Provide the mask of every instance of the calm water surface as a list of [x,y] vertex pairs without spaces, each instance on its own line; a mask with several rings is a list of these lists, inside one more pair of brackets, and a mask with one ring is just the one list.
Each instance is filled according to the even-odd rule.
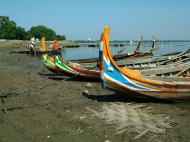
[[[98,57],[99,52],[99,48],[97,47],[81,47],[79,48],[65,48],[62,53],[62,57],[67,60],[74,59],[89,58]],[[157,56],[169,53],[180,51],[182,52],[190,48],[190,42],[158,42],[155,44],[161,48],[159,50],[154,52],[154,55]],[[136,47],[136,43],[135,42],[133,46],[128,45],[130,44],[126,42],[124,47],[111,47],[112,56],[118,53],[118,51],[123,50],[122,54],[123,53],[127,53],[132,52],[134,51]],[[144,52],[151,48],[151,46],[152,42],[144,42],[141,47],[140,51]]]

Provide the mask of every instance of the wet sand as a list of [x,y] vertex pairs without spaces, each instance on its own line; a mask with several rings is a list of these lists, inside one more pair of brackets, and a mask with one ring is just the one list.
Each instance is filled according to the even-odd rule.
[[[173,103],[154,101],[147,101],[143,99],[131,98],[124,95],[112,94],[114,93],[101,88],[100,83],[96,83],[91,82],[92,88],[87,88],[87,82],[55,80],[48,79],[48,77],[37,74],[43,70],[43,68],[40,60],[41,59],[19,54],[10,54],[9,52],[13,48],[0,48],[0,94],[7,94],[11,93],[9,97],[5,98],[5,103],[8,113],[4,113],[2,104],[0,101],[0,142],[40,142],[42,141],[57,142],[61,141],[66,142],[72,141],[73,142],[102,142],[106,141],[117,142],[143,142],[148,140],[147,137],[143,137],[133,140],[130,136],[125,133],[121,134],[115,134],[114,126],[110,125],[105,125],[101,119],[96,118],[89,114],[87,108],[100,108],[103,104],[116,103],[122,104],[133,103],[138,105],[142,104],[148,107],[153,107],[153,114],[163,114],[170,117],[176,124],[164,134],[159,136],[157,140],[167,142],[186,142],[190,141],[190,102]],[[90,95],[84,95],[83,90],[88,90]]]

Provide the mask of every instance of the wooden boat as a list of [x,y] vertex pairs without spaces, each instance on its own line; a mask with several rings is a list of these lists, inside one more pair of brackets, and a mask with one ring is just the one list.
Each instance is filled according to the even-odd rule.
[[[189,69],[190,63],[186,63],[188,64],[180,64],[164,65],[156,67],[152,67],[152,66],[144,68],[144,67],[135,68],[138,70],[144,75],[149,76],[156,76],[173,77],[190,77]],[[43,60],[44,68],[45,68],[50,71],[59,75],[65,74],[62,72],[61,74],[59,67],[58,69],[56,65],[53,57],[47,55],[43,55]],[[81,64],[70,62],[70,64],[74,64],[74,66],[82,66],[84,70],[85,69],[88,69],[93,67],[96,65],[90,66],[89,66],[86,64]]]
[[24,54],[37,55],[47,54],[54,55],[61,55],[61,51],[57,50],[58,51],[44,50],[46,51],[36,50],[31,50],[33,51],[27,50],[17,50],[9,52],[11,53],[15,53]]
[[[41,45],[40,45],[42,53],[43,52],[44,52],[43,56],[41,57],[43,57],[42,61],[45,69],[47,69],[52,72],[55,73],[60,73],[58,72],[59,70],[56,66],[54,59],[54,57],[50,56],[49,55],[46,48],[45,37],[42,37],[41,41]],[[58,51],[57,48],[58,50],[57,46],[57,42],[55,39],[53,42],[52,52],[56,52]]]
[[153,67],[157,67],[163,65],[171,65],[175,63],[175,64],[178,63],[185,63],[190,61],[190,49],[187,50],[187,51],[177,54],[168,56],[164,56],[156,57],[153,56],[149,58],[137,58],[121,60],[117,62],[120,66],[126,66],[130,68],[137,69],[142,68],[140,69],[144,68],[149,67],[147,68]]
[[166,77],[167,76],[172,77],[174,76],[179,77],[184,75],[182,74],[188,74],[188,72],[185,72],[187,73],[184,72],[188,70],[190,66],[190,62],[188,63],[179,64],[181,63],[177,64],[174,64],[176,63],[169,65],[162,65],[155,67],[146,67],[146,69],[144,68],[137,68],[137,70],[139,70],[143,75],[150,76],[162,76]]
[[[59,56],[56,56],[52,57],[47,54],[43,54],[43,60],[44,68],[45,68],[54,73],[61,75],[68,75],[76,77],[88,77],[96,79],[98,75],[98,79],[99,77],[99,71],[95,71],[84,69],[82,69],[82,66],[80,64],[67,61],[66,61]],[[45,42],[45,38],[42,38],[41,43],[41,50],[43,51],[47,51],[46,49]],[[57,46],[56,44],[55,46]]]
[[[89,63],[98,62],[99,59],[97,58],[84,58],[84,59],[70,60],[68,60],[72,62],[83,63]],[[114,60],[118,61],[118,60],[127,58],[128,57],[132,56],[132,54],[118,54],[120,55],[116,55],[114,58]]]
[[79,45],[63,45],[62,48],[79,48],[81,46]]
[[140,66],[136,66],[138,65],[131,67],[127,66],[128,68],[133,69],[139,70],[143,75],[154,76],[171,76],[181,77],[179,76],[186,77],[184,76],[188,77],[190,64],[190,56],[187,54],[186,54],[182,56],[178,56],[177,58],[170,59],[160,62],[159,62],[156,64],[148,63],[150,64],[145,64],[141,63]]
[[[43,61],[44,69],[46,69],[54,74],[44,73],[39,73],[40,75],[47,76],[51,79],[58,80],[69,80],[74,79],[74,80],[78,79],[77,80],[84,79],[85,78],[81,78],[79,79],[79,75],[77,73],[75,74],[67,73],[69,72],[69,68],[67,68],[65,64],[63,67],[64,67],[64,71],[60,69],[56,66],[54,57],[49,56],[46,54],[44,55],[43,56]],[[79,66],[79,64],[75,63],[69,63],[72,64],[74,66]]]
[[88,44],[88,47],[99,47],[99,44]]
[[189,77],[190,79],[190,66],[188,66],[188,67],[183,70],[182,70],[175,75],[175,76],[180,77]]
[[[43,62],[44,68],[54,73],[61,74],[61,71],[56,65],[55,61],[56,60],[54,59],[58,57],[54,57],[50,56],[46,54],[44,54],[43,57]],[[81,66],[80,64],[67,61],[68,62],[74,66],[76,67],[77,65],[78,67]],[[67,72],[65,73],[62,72],[63,74],[67,74]],[[59,58],[61,58],[60,56]],[[66,67],[65,69],[67,69]]]
[[[118,54],[114,55],[113,58],[116,62],[117,61],[129,58],[131,59],[134,58],[144,57],[148,57],[152,56],[152,52],[144,52],[146,53],[140,52],[141,42],[142,44],[142,37],[140,41],[139,39],[136,49],[135,48],[134,52],[129,53],[125,54],[120,54],[125,48],[121,49],[122,50],[118,52]],[[70,60],[71,62],[84,63],[89,63],[98,62],[99,59],[97,58],[83,58],[85,59]],[[155,45],[155,41],[153,41],[153,45],[154,45]],[[151,49],[155,47],[153,46],[152,47]]]
[[[131,58],[136,58],[136,59],[140,57],[147,57],[151,55],[148,53],[128,53],[126,54],[120,54],[113,56],[113,59],[116,61],[123,60],[128,58],[133,59]],[[90,63],[97,62],[100,60],[97,58],[83,58],[85,59],[70,60],[71,62],[86,63]]]
[[43,64],[44,68],[54,73],[58,73],[59,69],[57,68],[55,64],[54,59],[53,57],[49,56],[46,54],[44,54],[43,57]]
[[59,72],[63,72],[62,73],[70,76],[74,78],[83,79],[88,79],[90,81],[94,80],[95,81],[99,81],[100,79],[99,71],[97,70],[95,70],[84,68],[79,64],[77,63],[73,63],[65,60],[59,56],[55,56],[54,59],[54,61],[56,66],[59,70]]
[[[159,63],[159,61],[166,61],[166,59],[170,59],[171,58],[165,58],[167,57],[163,58],[163,57],[158,58],[156,57],[152,59],[151,64],[150,63],[150,61],[148,62],[149,64],[147,64],[147,60],[150,60],[150,59],[140,59],[141,61],[141,66],[139,67],[129,67],[131,68],[139,70],[141,73],[147,76],[167,76],[174,77],[172,76],[181,77],[189,77],[189,73],[188,70],[189,64],[180,64],[182,63],[171,65],[167,65],[153,66],[152,63],[155,62]],[[54,59],[54,57],[49,56],[46,54],[43,55],[43,60],[44,68],[48,69],[50,71],[59,75],[63,75],[67,73],[61,73],[59,68],[56,65]],[[82,65],[77,63],[72,62],[68,62],[74,66],[83,66],[83,69],[87,70],[90,68],[95,66],[95,64],[89,66],[89,63],[86,63]],[[42,52],[44,49],[44,51],[46,50],[45,45],[41,44]],[[137,47],[139,47],[140,44],[139,43]],[[146,64],[146,65],[148,66],[143,65],[145,64]],[[186,50],[185,54],[187,52]],[[182,55],[181,53],[180,55]],[[120,66],[122,66],[121,64]]]
[[45,41],[45,37],[42,37],[41,42],[41,46],[40,44],[41,48],[39,49],[40,48],[36,48],[29,50],[30,49],[24,50],[16,50],[9,52],[12,53],[18,53],[23,54],[38,55],[48,54],[51,55],[61,55],[61,49],[59,48],[57,48],[57,43],[55,39],[53,42],[53,47],[55,48],[56,45],[56,50],[51,49],[53,50],[47,50],[45,46],[46,46]]
[[100,73],[101,83],[103,88],[107,88],[115,91],[119,91],[127,94],[134,95],[141,95],[162,99],[179,99],[190,98],[190,80],[185,78],[186,79],[173,78],[168,80],[167,78],[159,77],[158,81],[156,78],[152,79],[151,77],[143,76],[140,72],[135,70],[129,69],[126,67],[119,67],[115,62],[112,57],[110,53],[109,40],[109,34],[110,30],[109,26],[106,26],[103,33],[102,33],[100,46],[99,63]]

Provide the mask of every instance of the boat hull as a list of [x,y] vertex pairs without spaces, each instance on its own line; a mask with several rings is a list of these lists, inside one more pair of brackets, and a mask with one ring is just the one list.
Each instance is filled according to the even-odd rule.
[[103,88],[110,90],[115,91],[113,92],[118,92],[124,95],[128,95],[134,97],[143,95],[144,97],[148,97],[161,99],[170,100],[186,99],[190,99],[190,92],[186,91],[188,92],[174,92],[176,93],[172,92],[144,92],[143,90],[143,92],[131,90],[128,88],[123,87],[112,82],[106,81],[106,86]]
[[145,76],[140,72],[136,70],[130,69],[126,67],[120,67],[116,64],[111,55],[111,53],[109,45],[109,31],[110,31],[109,27],[106,27],[101,37],[100,49],[99,54],[99,63],[100,73],[101,83],[103,88],[108,88],[112,90],[122,92],[126,94],[140,94],[144,96],[147,96],[162,99],[175,99],[190,98],[190,80],[188,79],[177,79],[171,78],[174,80],[166,80],[165,78],[155,79]]
[[96,81],[100,81],[100,78],[99,71],[93,70],[84,69],[80,69],[80,65],[76,63],[73,63],[65,61],[65,60],[58,56],[55,56],[55,62],[56,66],[62,74],[64,74],[70,76],[70,77],[75,79],[77,78],[81,80]]

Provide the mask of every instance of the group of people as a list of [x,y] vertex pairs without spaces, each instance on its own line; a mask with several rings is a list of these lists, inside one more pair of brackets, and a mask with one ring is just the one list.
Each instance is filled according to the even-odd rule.
[[[37,40],[38,42],[39,40],[34,38],[33,36],[30,41],[30,44],[27,46],[30,51],[33,52],[34,50],[34,48]],[[58,49],[57,42],[56,38],[53,42],[52,49],[52,51],[57,51]]]

